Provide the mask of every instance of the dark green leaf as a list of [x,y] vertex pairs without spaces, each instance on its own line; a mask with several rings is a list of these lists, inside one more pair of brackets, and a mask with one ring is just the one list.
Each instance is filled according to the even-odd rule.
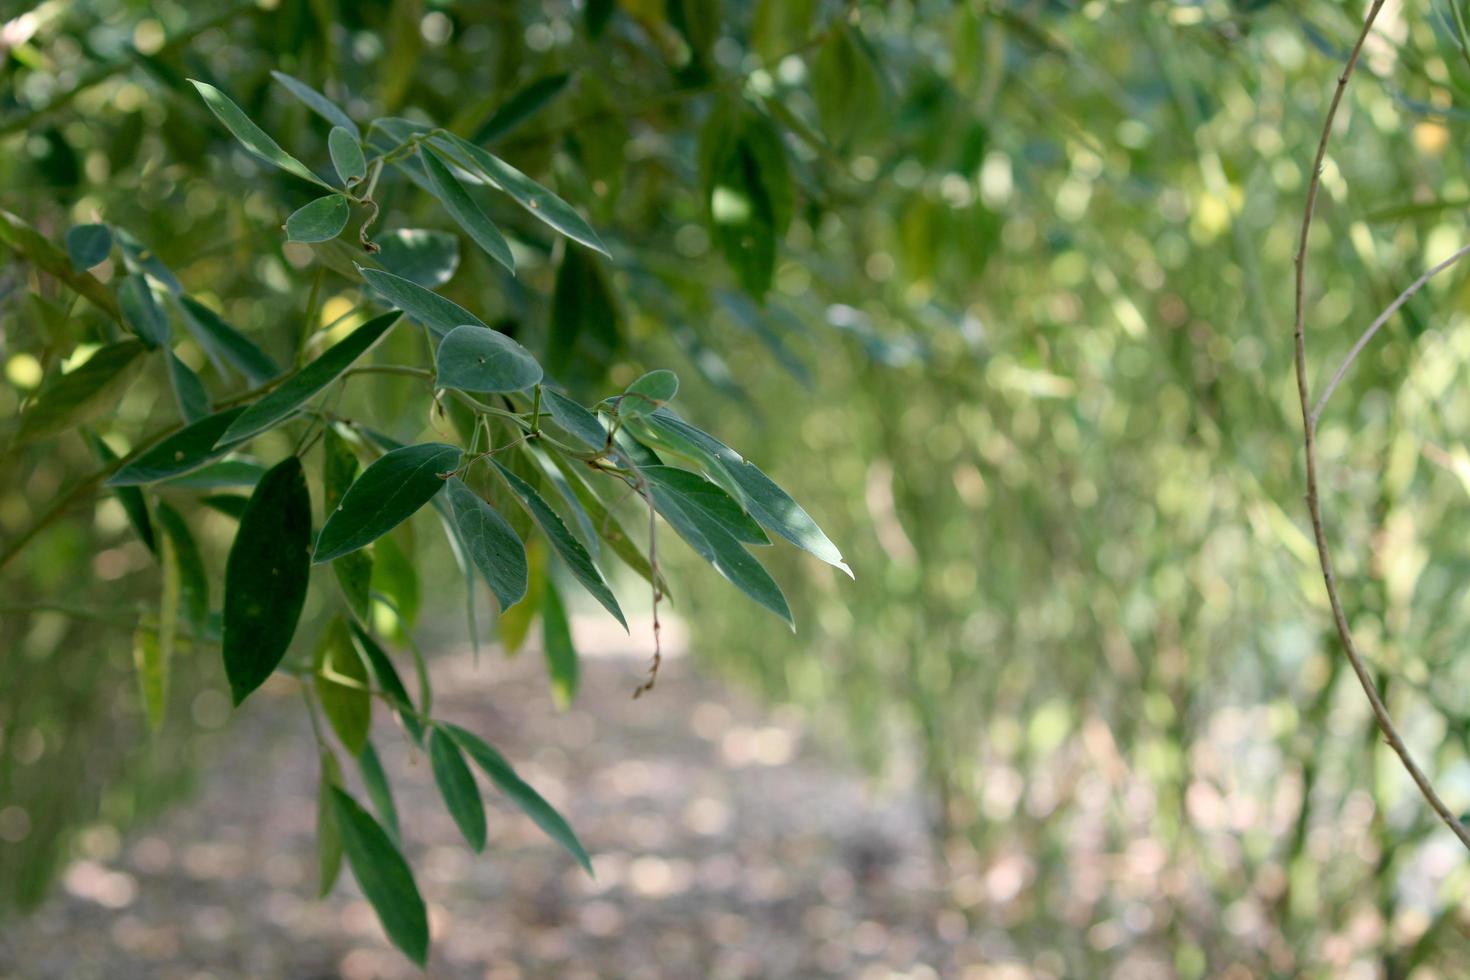
[[569,852],[588,873],[593,873],[590,858],[571,828],[558,812],[552,807],[530,786],[522,780],[501,754],[473,733],[459,726],[448,724],[443,726],[466,753],[475,761],[498,788],[546,833]]
[[118,290],[118,300],[125,326],[151,348],[169,345],[171,331],[167,314],[158,304],[145,276],[139,272],[126,276]]
[[364,786],[387,832],[395,839],[399,836],[398,819],[390,784],[372,742],[367,741],[357,759]]
[[396,307],[441,337],[460,325],[485,325],[467,310],[408,279],[389,273],[359,266],[358,270],[369,286]]
[[627,629],[627,623],[614,596],[584,547],[568,530],[560,518],[530,484],[495,460],[495,465],[577,580]]
[[[323,515],[329,515],[334,512],[358,472],[358,459],[348,442],[339,434],[335,426],[326,426],[323,444]],[[370,611],[373,558],[369,551],[359,550],[342,556],[332,563],[332,568],[351,610],[359,621],[366,622]]]
[[575,437],[588,451],[601,452],[607,448],[607,431],[595,414],[573,400],[549,388],[542,388],[542,404],[544,409],[548,410],[553,420],[569,434]]
[[368,321],[287,379],[275,389],[248,407],[229,427],[220,438],[221,443],[239,443],[270,428],[296,412],[299,407],[343,374],[360,357],[378,342],[399,317],[399,313],[391,312]]
[[231,100],[215,87],[200,81],[189,79],[212,112],[236,138],[246,148],[264,160],[287,172],[331,190],[330,186],[323,182],[303,164],[287,153],[268,135],[262,130]]
[[[552,454],[552,460],[558,467],[589,517],[598,535],[623,562],[646,581],[653,583],[653,570],[649,561],[633,538],[622,525],[616,516],[573,467],[571,463],[559,454]],[[658,577],[659,590],[665,595],[670,595],[671,591],[661,572]],[[647,524],[641,525],[642,537],[647,537]]]
[[387,833],[346,793],[334,787],[330,791],[344,852],[361,889],[374,909],[390,940],[420,967],[426,965],[429,939],[427,912],[408,865]]
[[515,271],[514,258],[505,239],[451,172],[442,155],[427,144],[421,144],[419,150],[425,173],[436,197],[444,206],[454,220],[485,252],[511,272]]
[[67,373],[53,379],[43,387],[20,420],[16,438],[18,444],[54,435],[99,419],[110,412],[143,365],[144,345],[131,339],[101,347],[85,362]]
[[594,257],[578,249],[567,249],[558,268],[553,288],[546,365],[555,376],[599,377],[621,348],[620,314],[617,302],[604,272]]
[[167,361],[171,386],[183,421],[188,425],[209,417],[211,410],[208,394],[199,376],[170,350],[167,354]]
[[110,229],[104,224],[84,224],[75,226],[68,230],[65,239],[66,250],[73,266],[79,272],[85,271],[100,264],[107,259],[111,251],[113,239]]
[[92,275],[75,269],[67,255],[22,218],[0,208],[0,242],[28,261],[56,277],[73,291],[89,300],[96,307],[115,319],[121,319],[116,299],[111,291]]
[[474,143],[481,144],[491,142],[512,130],[549,102],[564,89],[571,76],[566,71],[538,78],[515,93],[505,102],[476,130],[471,138]]
[[473,775],[455,741],[436,725],[429,734],[429,750],[431,766],[436,784],[450,814],[475,853],[483,851],[486,840],[486,823],[483,803]]
[[505,519],[458,478],[450,478],[447,491],[456,527],[469,558],[479,570],[495,595],[501,610],[508,609],[525,597],[528,579],[528,569],[524,545]]
[[172,271],[161,260],[154,251],[124,228],[118,227],[114,229],[116,238],[122,252],[127,270],[135,274],[145,273],[163,286],[172,294],[177,295],[182,293],[182,285]]
[[332,788],[341,788],[342,778],[339,764],[330,749],[323,748],[320,753],[319,796],[317,810],[317,843],[319,878],[318,883],[318,897],[324,897],[330,892],[340,872],[342,853],[341,839],[330,795]]
[[679,384],[677,376],[671,370],[659,369],[645,374],[629,385],[618,401],[618,415],[624,420],[648,414],[672,400],[678,389]]
[[375,237],[375,242],[380,249],[376,256],[377,264],[390,273],[428,290],[449,282],[456,270],[459,262],[459,238],[447,232],[421,229],[397,229]]
[[440,387],[480,392],[510,392],[524,390],[539,382],[543,376],[541,366],[528,351],[508,336],[487,327],[463,324],[451,330],[443,339],[437,353],[437,383]]
[[[156,554],[157,546],[147,504],[142,492],[135,487],[125,486],[114,487],[114,492],[136,534],[148,549]],[[118,457],[106,443],[94,433],[86,430],[85,435],[99,459],[105,464],[110,464],[116,461]]]
[[458,466],[462,450],[442,443],[425,443],[394,450],[374,461],[350,487],[337,507],[327,518],[319,536],[314,557],[316,563],[328,561],[369,544],[410,517],[443,487],[446,475]]
[[352,634],[345,620],[338,616],[330,621],[319,640],[314,657],[314,685],[324,713],[345,748],[356,756],[367,742],[371,721],[371,696],[368,685],[367,669],[353,641]]
[[405,728],[416,742],[421,742],[423,730],[417,711],[397,671],[388,655],[370,634],[360,625],[354,623],[350,626],[368,662],[379,687],[393,703]]
[[329,132],[328,141],[329,151],[334,167],[345,186],[349,187],[366,177],[366,163],[362,149],[357,137],[351,132],[340,126],[336,126]]
[[108,486],[122,486],[146,484],[178,476],[198,468],[229,451],[235,443],[221,441],[221,436],[244,411],[244,407],[233,407],[206,417],[165,438],[126,464],[107,481]]
[[286,221],[285,230],[289,241],[307,243],[319,243],[336,238],[345,227],[350,216],[350,207],[346,198],[339,194],[329,194],[310,202],[291,214]]
[[572,640],[570,627],[560,595],[552,580],[547,577],[541,607],[543,646],[554,700],[558,707],[565,710],[575,698],[579,682],[579,667],[578,656]]
[[185,324],[198,342],[216,363],[222,362],[236,369],[254,384],[262,384],[279,375],[280,369],[273,360],[248,338],[226,322],[210,309],[190,296],[180,296],[179,300]]
[[201,498],[200,503],[226,516],[238,521],[243,514],[249,498],[240,494],[215,494]]
[[180,577],[180,598],[185,618],[195,633],[202,633],[208,623],[210,612],[208,577],[201,553],[187,524],[174,508],[167,503],[159,501],[156,511],[158,523],[169,540]]
[[274,79],[289,91],[300,101],[334,126],[346,129],[354,139],[360,139],[360,132],[354,121],[339,107],[325,96],[303,82],[284,72],[274,70],[270,73]]
[[306,596],[310,569],[311,502],[300,460],[290,456],[267,472],[260,480],[241,519],[226,565],[223,623],[223,656],[234,702],[237,706],[275,671],[290,645]]
[[738,540],[744,543],[758,545],[770,545],[770,540],[756,521],[724,490],[704,477],[691,471],[667,466],[647,466],[641,470],[646,479],[678,494],[717,523]]

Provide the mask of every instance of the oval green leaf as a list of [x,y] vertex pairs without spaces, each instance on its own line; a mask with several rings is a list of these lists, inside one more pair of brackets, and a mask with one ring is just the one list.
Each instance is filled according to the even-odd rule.
[[451,816],[473,850],[477,853],[483,851],[486,840],[486,823],[483,803],[473,775],[460,750],[452,738],[436,725],[429,734],[429,754],[435,782]]
[[332,786],[330,793],[344,854],[363,893],[373,907],[389,939],[414,962],[422,967],[426,964],[429,938],[427,912],[408,865],[389,836],[366,811],[342,790]]
[[376,256],[376,263],[389,273],[408,280],[429,290],[445,284],[452,278],[459,264],[459,240],[457,236],[443,231],[420,229],[397,229],[374,237],[379,250]]
[[104,224],[85,224],[72,227],[65,236],[65,245],[68,256],[74,268],[80,272],[93,268],[106,260],[111,251],[113,239],[110,229]]
[[170,339],[170,324],[165,311],[158,305],[146,278],[142,273],[134,273],[127,276],[119,287],[118,300],[124,325],[150,347],[168,346]]
[[341,126],[336,126],[329,132],[328,139],[329,153],[335,168],[344,185],[349,187],[366,177],[366,163],[360,143],[354,134]]
[[524,390],[539,382],[543,376],[543,370],[532,354],[511,338],[490,328],[472,325],[460,325],[444,336],[437,353],[437,383],[440,387],[479,392],[511,392]]
[[166,355],[171,386],[183,420],[188,425],[210,416],[211,410],[208,394],[199,376],[170,350]]
[[618,402],[618,413],[621,418],[635,418],[648,414],[669,402],[677,392],[679,384],[677,376],[671,370],[659,369],[645,374],[628,386]]
[[331,240],[337,237],[345,227],[350,216],[350,207],[346,198],[339,194],[330,194],[314,200],[291,214],[284,225],[289,241],[304,243],[317,243]]
[[441,443],[423,443],[391,451],[372,463],[348,489],[338,506],[328,517],[319,535],[313,560],[317,563],[328,561],[367,545],[411,517],[445,485],[445,475],[459,466],[461,449]]
[[580,442],[588,451],[601,452],[607,448],[607,431],[595,414],[574,400],[549,388],[542,388],[542,404],[557,424]]
[[246,410],[242,407],[234,407],[208,416],[189,425],[139,454],[109,478],[106,485],[116,487],[146,484],[178,476],[198,468],[229,451],[235,444],[227,442],[217,445],[226,429]]

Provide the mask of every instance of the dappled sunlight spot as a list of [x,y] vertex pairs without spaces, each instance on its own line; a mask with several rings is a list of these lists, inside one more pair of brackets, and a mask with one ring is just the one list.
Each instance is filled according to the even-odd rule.
[[694,877],[692,867],[687,861],[667,860],[653,856],[643,856],[635,859],[629,867],[628,880],[633,891],[647,898],[662,898],[687,891]]
[[689,725],[690,731],[700,738],[711,741],[718,740],[731,724],[732,716],[728,707],[718,702],[702,701],[691,711]]
[[130,915],[121,917],[114,923],[109,931],[112,939],[120,948],[140,957],[153,960],[170,959],[179,953],[181,944],[177,931],[169,925],[150,926],[138,918]]
[[616,905],[608,901],[596,900],[586,904],[580,909],[579,922],[581,929],[594,937],[609,937],[614,935],[623,927],[624,919],[623,914]]
[[66,891],[73,896],[112,909],[124,908],[133,902],[137,896],[137,882],[132,876],[124,872],[110,870],[97,862],[85,860],[72,863],[64,874],[63,883]]
[[190,845],[185,851],[182,861],[185,872],[191,877],[202,880],[229,878],[244,874],[248,869],[248,857],[243,847],[238,844],[223,842],[208,842]]
[[690,802],[683,812],[683,823],[688,829],[701,836],[712,836],[724,832],[729,825],[731,817],[730,808],[720,800],[711,797],[703,796]]
[[986,873],[984,878],[986,894],[991,901],[997,904],[1005,904],[1017,898],[1032,875],[1034,870],[1029,859],[1022,854],[1012,853],[999,858]]

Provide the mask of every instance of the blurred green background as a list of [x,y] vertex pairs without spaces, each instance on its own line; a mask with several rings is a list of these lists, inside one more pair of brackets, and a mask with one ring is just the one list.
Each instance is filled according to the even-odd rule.
[[[0,203],[58,243],[70,225],[102,218],[128,229],[279,359],[289,360],[309,290],[322,289],[324,322],[358,302],[343,279],[281,243],[281,220],[310,197],[305,186],[244,156],[183,81],[217,83],[299,157],[325,160],[326,126],[269,83],[275,67],[340,94],[360,116],[424,114],[485,143],[583,209],[614,252],[597,316],[605,341],[578,378],[598,398],[654,366],[678,369],[682,412],[742,449],[807,507],[847,556],[854,582],[789,549],[770,559],[799,621],[794,636],[672,547],[675,614],[687,621],[693,654],[727,681],[803,707],[836,756],[859,761],[878,782],[916,773],[954,907],[1031,954],[1054,950],[1074,976],[1102,975],[1137,949],[1159,950],[1178,976],[1457,976],[1470,960],[1466,856],[1424,805],[1380,738],[1332,633],[1305,516],[1290,345],[1292,254],[1320,120],[1365,5],[1306,0],[873,3],[626,0],[616,3],[281,0],[261,3],[53,2],[5,7],[0,72]],[[1466,277],[1450,271],[1413,300],[1366,352],[1321,424],[1324,489],[1347,609],[1396,719],[1453,807],[1470,807],[1470,663],[1463,662],[1470,577]],[[221,676],[206,648],[184,659],[165,739],[145,736],[131,673],[130,623],[158,589],[158,571],[110,499],[41,535],[0,577],[0,899],[21,908],[42,898],[79,829],[135,825],[188,787],[207,755],[193,734],[229,723]],[[1325,170],[1309,288],[1311,372],[1319,388],[1365,325],[1411,280],[1466,241],[1469,60],[1450,0],[1387,9],[1344,106]],[[698,195],[700,129],[718,102],[741,94],[771,120],[787,151],[796,205],[768,296],[752,297],[714,247]],[[0,415],[8,418],[92,323],[25,263],[0,265]],[[554,256],[529,221],[506,215],[522,270],[513,280],[467,247],[444,294],[531,344],[547,333]],[[81,438],[4,462],[0,538],[12,537],[94,461]],[[419,641],[430,648],[464,636],[457,572],[436,535],[398,541],[420,571]],[[433,429],[405,384],[386,380],[366,410],[403,439]],[[385,227],[452,227],[406,184],[384,191]],[[161,378],[126,398],[106,430],[121,447],[168,397]],[[200,511],[196,527],[217,569],[231,533],[227,519]]]

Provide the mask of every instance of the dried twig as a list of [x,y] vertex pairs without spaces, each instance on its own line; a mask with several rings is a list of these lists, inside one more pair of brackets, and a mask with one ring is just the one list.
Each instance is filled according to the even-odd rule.
[[[1295,307],[1294,326],[1295,372],[1303,424],[1307,489],[1305,495],[1334,624],[1347,658],[1369,702],[1379,730],[1399,758],[1430,807],[1466,847],[1470,849],[1470,834],[1441,798],[1431,782],[1416,763],[1390,715],[1358,649],[1340,599],[1319,496],[1316,461],[1316,413],[1311,409],[1305,350],[1305,281],[1308,241],[1325,158],[1336,114],[1374,23],[1386,0],[1374,0],[1368,10],[1362,30],[1339,77],[1326,115],[1309,182],[1295,262]],[[1345,371],[1356,355],[1356,347],[1341,370]],[[1359,348],[1370,338],[1375,325],[1359,344]],[[1403,299],[1423,284],[1413,286]]]

